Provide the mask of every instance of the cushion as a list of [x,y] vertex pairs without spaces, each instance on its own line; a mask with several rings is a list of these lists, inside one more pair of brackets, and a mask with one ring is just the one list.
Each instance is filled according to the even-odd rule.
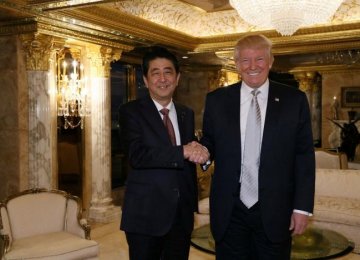
[[205,197],[207,198],[201,199],[198,203],[198,212],[201,214],[209,214],[210,210],[209,212],[209,197]]
[[339,154],[333,152],[329,152],[324,150],[316,150],[315,153],[316,164],[316,168],[336,169],[341,169],[341,159]]
[[55,232],[53,233],[48,233],[20,239],[14,241],[10,250],[5,256],[4,260],[27,259],[34,259],[59,260],[84,259],[97,256],[98,254],[98,245],[96,241],[84,239],[66,232]]
[[338,197],[320,196],[315,196],[314,218],[318,221],[323,221],[335,223],[348,224],[346,225],[360,226],[360,200],[351,199]]
[[325,169],[316,169],[316,195],[321,196],[326,196],[347,198],[351,198],[355,199],[360,200],[360,195],[359,191],[360,183],[360,170],[347,170]]
[[12,235],[14,240],[27,237],[34,235],[54,232],[63,231],[65,226],[66,198],[62,194],[43,192],[45,193],[31,193],[16,197],[10,200],[7,204],[7,209],[11,227]]

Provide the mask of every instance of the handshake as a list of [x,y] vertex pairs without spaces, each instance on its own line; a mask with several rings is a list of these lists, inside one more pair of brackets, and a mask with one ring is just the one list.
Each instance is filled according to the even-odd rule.
[[183,146],[184,156],[184,158],[194,163],[205,164],[209,159],[210,155],[206,147],[202,145],[195,141],[193,141]]

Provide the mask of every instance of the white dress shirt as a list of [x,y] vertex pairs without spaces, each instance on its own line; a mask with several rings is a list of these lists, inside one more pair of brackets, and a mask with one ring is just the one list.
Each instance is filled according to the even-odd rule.
[[159,111],[164,108],[165,108],[169,109],[169,117],[173,126],[175,134],[176,139],[176,143],[177,145],[181,145],[181,142],[179,128],[178,123],[176,110],[174,104],[172,100],[171,101],[166,107],[164,107],[158,103],[158,102],[153,99],[152,99],[162,119],[163,119],[163,114]]
[[[240,97],[240,124],[241,142],[242,156],[244,153],[244,145],[246,128],[247,118],[248,113],[253,96],[250,92],[255,89],[247,86],[245,82],[242,82]],[[268,96],[269,88],[269,79],[263,85],[258,88],[259,92],[257,96],[258,102],[260,108],[261,114],[261,141],[262,139],[263,131],[264,127],[266,112]],[[243,157],[242,160],[243,162]]]

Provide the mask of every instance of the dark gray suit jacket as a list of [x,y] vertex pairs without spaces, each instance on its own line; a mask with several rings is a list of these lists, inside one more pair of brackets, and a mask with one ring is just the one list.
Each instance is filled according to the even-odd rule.
[[[154,103],[149,96],[123,105],[120,110],[120,119],[121,135],[125,144],[131,169],[127,177],[125,197],[122,211],[121,229],[128,232],[157,236],[163,235],[169,231],[179,204],[185,230],[191,232],[193,228],[193,214],[197,207],[197,181],[195,164],[183,159],[183,146],[172,146],[165,127]],[[184,106],[175,103],[182,145],[194,140],[194,114],[192,110]]]
[[[262,143],[259,173],[259,204],[265,232],[272,241],[281,241],[289,237],[290,220],[293,209],[303,210],[309,212],[313,212],[315,177],[315,161],[309,107],[305,93],[293,88],[270,81],[268,100]],[[223,237],[229,222],[233,205],[235,199],[239,199],[238,194],[238,188],[241,169],[240,111],[240,92],[241,82],[228,87],[215,90],[207,95],[203,126],[203,137],[201,141],[208,149],[215,164],[214,175],[212,181],[210,200],[210,213],[211,227],[214,237],[218,242]]]

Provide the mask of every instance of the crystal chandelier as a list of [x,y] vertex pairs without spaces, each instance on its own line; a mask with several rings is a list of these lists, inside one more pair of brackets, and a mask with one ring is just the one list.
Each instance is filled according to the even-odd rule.
[[74,59],[69,49],[64,49],[64,51],[59,54],[57,76],[58,87],[57,96],[58,97],[57,104],[57,114],[59,117],[63,117],[62,124],[65,129],[71,128],[72,129],[80,126],[83,130],[85,117],[90,114],[87,105],[87,91],[84,80],[83,70],[84,68],[79,59]]
[[275,28],[281,35],[286,36],[292,35],[294,33],[302,26],[310,26],[316,24],[326,22],[336,11],[344,0],[279,0],[275,1],[271,0],[229,0],[230,5],[233,7],[246,22],[252,25],[269,28]]

